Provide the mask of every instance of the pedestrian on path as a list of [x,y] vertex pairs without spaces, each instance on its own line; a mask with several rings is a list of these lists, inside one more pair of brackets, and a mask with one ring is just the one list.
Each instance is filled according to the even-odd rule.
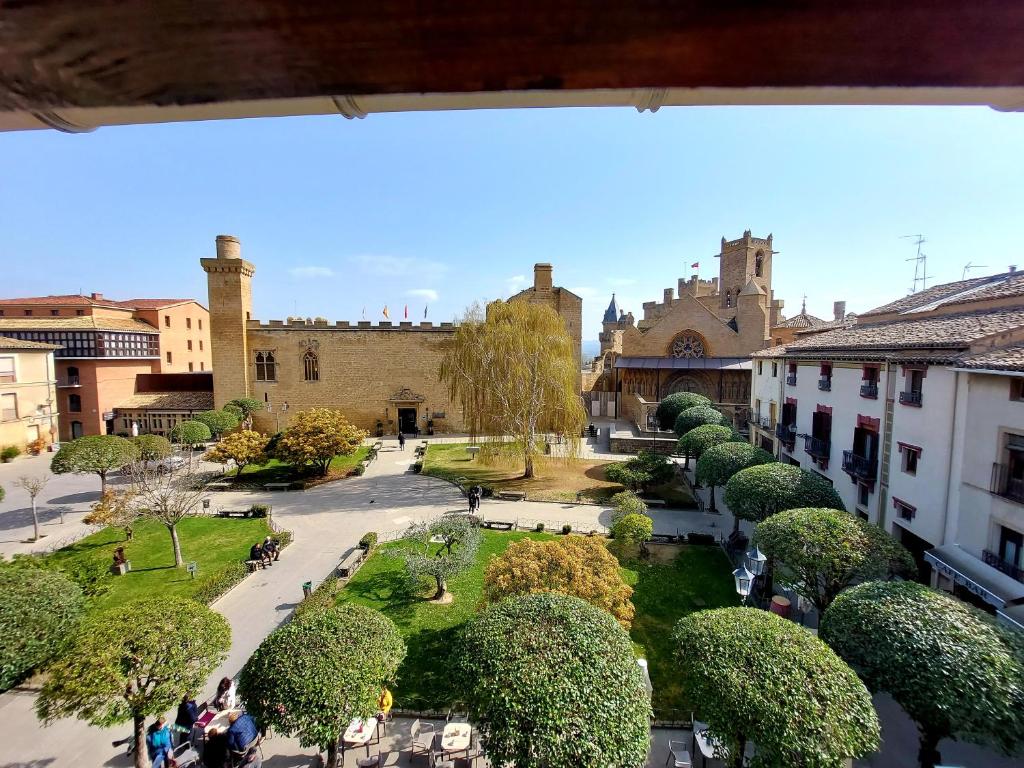
[[400,430],[398,437],[399,446],[401,451],[404,451],[405,445],[406,440],[404,434]]

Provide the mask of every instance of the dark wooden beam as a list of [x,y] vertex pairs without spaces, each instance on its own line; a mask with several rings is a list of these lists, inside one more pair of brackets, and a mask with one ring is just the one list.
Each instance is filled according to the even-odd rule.
[[1024,86],[1024,3],[1017,0],[799,0],[613,1],[587,0],[443,1],[393,0],[353,3],[319,0],[226,0],[0,0],[0,110],[185,104],[327,95],[668,87]]

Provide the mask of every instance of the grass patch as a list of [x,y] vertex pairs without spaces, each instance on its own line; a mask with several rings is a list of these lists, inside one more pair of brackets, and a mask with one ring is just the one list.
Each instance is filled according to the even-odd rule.
[[[400,541],[380,546],[338,594],[338,601],[349,601],[379,610],[396,622],[408,646],[408,654],[399,671],[399,679],[395,694],[398,707],[419,710],[445,710],[461,700],[451,676],[455,638],[461,626],[472,618],[483,605],[483,574],[488,559],[503,552],[512,542],[526,538],[545,540],[553,538],[550,534],[484,531],[476,566],[448,584],[455,601],[445,606],[428,602],[433,588],[411,589],[398,553],[410,543]],[[689,710],[676,679],[671,636],[673,627],[680,617],[696,609],[698,598],[709,608],[737,604],[728,561],[717,547],[683,546],[646,561],[627,561],[622,574],[634,589],[633,601],[637,610],[631,634],[639,654],[647,656],[655,692],[654,705],[659,716],[669,717],[677,711]]]
[[[136,525],[133,541],[125,542],[122,529],[106,528],[44,557],[47,566],[59,569],[76,579],[93,579],[92,588],[98,593],[91,602],[90,610],[102,610],[124,601],[157,594],[168,601],[168,610],[172,611],[175,599],[194,597],[204,583],[204,578],[221,572],[230,564],[247,558],[251,545],[268,535],[269,528],[265,519],[193,517],[184,519],[177,527],[184,560],[198,563],[198,572],[194,580],[184,567],[175,569],[171,539],[166,527],[154,521],[141,521]],[[126,557],[131,561],[132,570],[123,576],[115,576],[109,573],[113,550],[124,545]]]
[[[623,489],[621,485],[608,481],[603,470],[611,462],[554,458],[542,455],[535,458],[535,478],[523,479],[524,464],[519,457],[505,454],[498,454],[471,460],[466,450],[470,443],[429,444],[423,462],[422,474],[443,478],[457,483],[464,479],[471,485],[477,484],[495,491],[525,491],[529,500],[565,502],[575,501],[578,493],[588,501],[602,502]],[[495,448],[482,443],[481,454]]]
[[362,445],[352,454],[334,457],[330,464],[327,476],[322,478],[312,474],[311,467],[299,467],[273,459],[262,465],[247,465],[235,480],[236,485],[248,487],[261,487],[267,483],[300,482],[318,484],[347,476],[353,468],[367,458],[371,447]]

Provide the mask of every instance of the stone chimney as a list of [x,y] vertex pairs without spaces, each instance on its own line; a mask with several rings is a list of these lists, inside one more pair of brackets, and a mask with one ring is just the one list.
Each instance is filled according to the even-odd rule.
[[103,294],[101,293],[100,293],[95,292],[91,293],[91,299],[94,300],[102,300],[103,298]]
[[538,263],[534,265],[534,289],[537,291],[551,291],[552,287],[552,265],[548,263]]
[[1017,269],[1017,265],[1013,264],[1010,264],[1008,270],[1011,273],[1015,273]]
[[834,304],[834,320],[839,321],[845,319],[846,311],[846,301],[835,301]]
[[236,237],[228,235],[218,235],[216,238],[216,251],[218,259],[241,259],[241,250],[240,241]]

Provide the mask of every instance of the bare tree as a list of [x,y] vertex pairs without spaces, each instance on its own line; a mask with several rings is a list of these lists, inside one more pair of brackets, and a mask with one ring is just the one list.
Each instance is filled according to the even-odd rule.
[[[34,536],[33,541],[40,540],[39,523],[37,512],[37,497],[43,490],[49,481],[50,475],[28,476],[20,476],[14,484],[27,492],[30,498],[34,529]],[[60,511],[60,521],[63,525],[63,510]]]
[[189,470],[177,472],[160,473],[149,470],[139,461],[130,466],[132,481],[132,495],[129,503],[138,511],[139,516],[156,520],[166,527],[171,538],[174,553],[175,567],[182,567],[183,561],[177,526],[185,518],[198,515],[204,494],[203,478]]

